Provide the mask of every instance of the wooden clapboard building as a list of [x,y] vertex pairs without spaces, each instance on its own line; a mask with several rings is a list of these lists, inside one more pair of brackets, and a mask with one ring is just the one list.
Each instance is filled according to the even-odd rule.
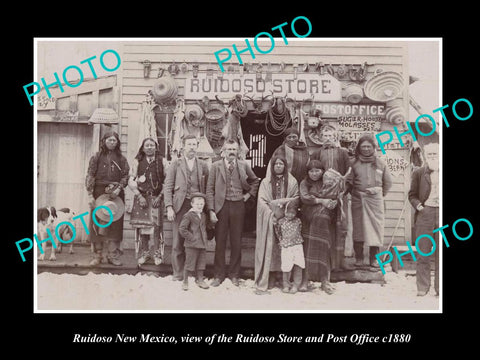
[[[356,140],[365,132],[375,133],[393,129],[394,125],[407,121],[409,99],[408,88],[407,44],[399,41],[322,41],[314,39],[293,39],[286,45],[278,38],[270,54],[257,54],[253,60],[247,52],[242,55],[244,65],[240,66],[234,54],[230,63],[224,63],[225,73],[221,73],[213,53],[223,48],[232,49],[232,42],[243,49],[240,41],[186,40],[175,39],[166,41],[123,41],[117,48],[122,60],[121,68],[114,75],[88,81],[76,88],[69,88],[63,93],[55,92],[56,101],[44,101],[38,108],[38,205],[55,204],[74,207],[79,212],[88,211],[84,180],[89,158],[97,150],[100,137],[104,130],[112,126],[120,133],[122,150],[130,164],[136,154],[142,137],[145,133],[144,116],[147,107],[153,111],[155,122],[155,133],[164,156],[171,160],[177,148],[178,124],[189,105],[203,104],[208,99],[209,105],[222,109],[237,96],[241,96],[249,111],[240,121],[240,132],[245,145],[249,150],[246,156],[257,176],[264,178],[271,154],[283,141],[282,131],[288,126],[297,126],[302,132],[302,138],[313,150],[316,145],[307,123],[309,117],[316,109],[321,110],[323,120],[339,129],[341,145],[352,150]],[[387,147],[386,159],[393,173],[394,184],[385,201],[386,215],[384,244],[402,244],[411,239],[411,212],[407,198],[411,169],[410,162],[411,144],[401,147],[395,139]],[[222,130],[213,116],[207,121],[200,122],[200,132],[207,140],[202,149],[218,157]],[[245,224],[245,238],[243,244],[246,254],[253,254],[255,239],[255,207],[249,209]],[[123,248],[134,249],[134,231],[129,222],[133,198],[132,192],[127,189]],[[291,115],[288,120],[267,118],[266,114],[277,98],[289,99],[283,103]],[[89,122],[96,108],[114,110],[119,118],[102,123]],[[164,235],[166,246],[166,262],[170,263],[171,225],[165,218]],[[347,243],[347,252],[352,250]]]
[[[323,112],[322,118],[340,129],[342,146],[352,148],[360,135],[366,131],[374,134],[384,130],[391,130],[393,126],[407,120],[408,108],[408,71],[406,43],[374,41],[342,41],[330,42],[310,40],[289,42],[287,46],[278,38],[274,50],[267,55],[257,54],[253,60],[247,52],[243,54],[244,65],[240,66],[234,54],[231,62],[223,64],[226,70],[222,74],[213,54],[223,48],[232,48],[232,41],[172,41],[124,42],[122,55],[121,136],[128,160],[132,159],[138,149],[138,136],[142,105],[148,92],[152,90],[158,81],[166,76],[173,78],[176,85],[176,98],[186,105],[195,104],[207,97],[211,103],[219,99],[226,103],[237,94],[242,95],[250,111],[241,121],[243,139],[250,150],[246,157],[259,177],[264,178],[269,158],[276,147],[282,143],[282,123],[265,123],[265,112],[271,104],[266,96],[288,97],[296,101],[296,106],[308,113],[317,108]],[[411,211],[407,200],[410,178],[410,144],[402,148],[396,139],[387,146],[387,158],[394,176],[394,184],[386,199],[385,246],[393,239],[393,244],[402,244],[411,238]],[[175,107],[172,103],[154,107],[158,138],[165,155],[171,158],[167,138],[175,125]],[[250,210],[246,220],[244,247],[250,249],[254,247],[255,212]],[[126,218],[124,246],[133,246],[133,232]],[[368,81],[383,72],[385,76],[370,84],[371,96],[379,99],[373,100],[365,95],[365,86]],[[166,248],[171,244],[168,222],[165,227]],[[212,148],[216,139],[209,131],[207,122],[205,133],[210,137]],[[303,117],[297,125],[304,130]],[[127,203],[132,201],[131,194],[127,198]],[[242,44],[236,42],[237,47],[242,48]]]
[[[90,157],[99,149],[100,140],[104,133],[110,129],[118,131],[119,89],[117,85],[117,75],[92,79],[85,79],[80,87],[70,88],[65,85],[62,93],[57,86],[50,88],[52,98],[48,97],[43,89],[37,98],[37,207],[54,206],[58,209],[68,208],[79,214],[89,211],[87,194],[85,188],[85,178]],[[79,218],[75,222],[77,241],[85,241],[88,237]]]

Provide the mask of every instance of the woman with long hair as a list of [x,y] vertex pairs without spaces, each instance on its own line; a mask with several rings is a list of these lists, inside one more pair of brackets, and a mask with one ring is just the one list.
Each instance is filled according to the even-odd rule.
[[[325,190],[323,178],[325,169],[321,161],[317,160],[311,160],[307,166],[307,175],[300,184],[300,197],[302,204],[302,234],[304,241],[304,249],[306,261],[306,271],[300,290],[306,291],[308,280],[317,281],[321,282],[321,289],[330,294],[334,293],[334,288],[330,281],[330,274],[332,266],[332,254],[331,249],[335,234],[335,209],[337,205],[336,196],[329,196]],[[334,181],[340,181],[340,176]],[[328,188],[333,187],[329,184]]]
[[270,165],[271,167],[270,175],[262,180],[258,191],[257,212],[256,244],[255,249],[255,278],[256,294],[262,294],[267,293],[268,288],[272,286],[275,278],[276,274],[281,272],[281,265],[280,250],[274,229],[274,224],[280,217],[284,215],[284,209],[285,203],[299,198],[298,183],[294,176],[289,173],[286,159],[281,156],[276,156],[271,159]]

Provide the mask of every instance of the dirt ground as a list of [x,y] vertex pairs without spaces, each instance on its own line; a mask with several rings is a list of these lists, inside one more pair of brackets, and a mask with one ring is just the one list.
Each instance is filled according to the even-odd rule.
[[397,273],[389,272],[385,274],[386,284],[334,282],[336,290],[331,296],[319,289],[319,283],[313,283],[314,289],[306,293],[286,294],[278,288],[274,288],[265,295],[255,295],[253,279],[242,280],[239,287],[234,286],[228,278],[220,286],[201,290],[191,278],[189,291],[182,290],[180,281],[172,281],[171,275],[163,277],[143,274],[131,275],[96,274],[90,272],[86,275],[56,274],[44,272],[37,275],[37,311],[49,310],[68,311],[100,311],[119,312],[123,311],[170,312],[220,311],[271,312],[293,311],[337,312],[341,311],[368,312],[394,312],[398,311],[417,312],[432,312],[440,310],[440,298],[436,296],[433,288],[425,297],[417,297],[415,278],[411,272],[401,270]]

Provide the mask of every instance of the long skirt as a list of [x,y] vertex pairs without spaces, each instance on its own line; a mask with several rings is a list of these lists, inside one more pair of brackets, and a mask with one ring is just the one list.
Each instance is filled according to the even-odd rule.
[[371,195],[364,192],[354,191],[352,194],[352,205],[353,241],[356,242],[364,242],[369,246],[375,246],[379,247],[383,245],[384,233],[384,213],[385,213],[383,196],[380,194]]
[[340,199],[334,212],[334,216],[331,217],[332,221],[335,225],[332,229],[330,234],[332,239],[331,250],[331,269],[339,269],[343,266],[345,253],[346,240],[348,229],[348,200],[346,196]]
[[314,207],[310,207],[305,213],[304,220],[302,226],[302,233],[304,240],[305,257],[306,261],[306,267],[309,280],[316,281],[329,281],[332,264],[332,258],[331,249],[335,232],[335,223],[332,223],[332,217],[333,211],[326,208],[322,205],[318,205]]

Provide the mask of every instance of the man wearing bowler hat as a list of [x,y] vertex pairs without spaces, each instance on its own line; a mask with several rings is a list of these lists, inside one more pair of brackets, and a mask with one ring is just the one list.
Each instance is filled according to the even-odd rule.
[[183,280],[185,261],[185,254],[184,239],[179,232],[179,225],[184,215],[190,208],[190,200],[193,193],[200,192],[204,193],[209,172],[207,163],[197,157],[198,141],[194,135],[185,135],[182,140],[182,155],[179,159],[174,159],[168,168],[165,179],[164,192],[164,200],[167,213],[167,219],[172,222],[172,248],[171,259],[173,274],[173,280],[178,281]]
[[213,163],[210,172],[207,184],[207,204],[211,222],[216,223],[215,230],[215,239],[216,243],[214,261],[214,267],[215,277],[211,285],[215,287],[222,283],[226,275],[226,267],[225,254],[227,237],[229,237],[231,248],[229,274],[232,282],[235,286],[239,286],[239,281],[241,258],[241,246],[245,209],[245,203],[251,196],[256,197],[260,181],[251,168],[248,162],[238,159],[239,144],[234,140],[227,140],[224,144],[222,150],[222,159]]

